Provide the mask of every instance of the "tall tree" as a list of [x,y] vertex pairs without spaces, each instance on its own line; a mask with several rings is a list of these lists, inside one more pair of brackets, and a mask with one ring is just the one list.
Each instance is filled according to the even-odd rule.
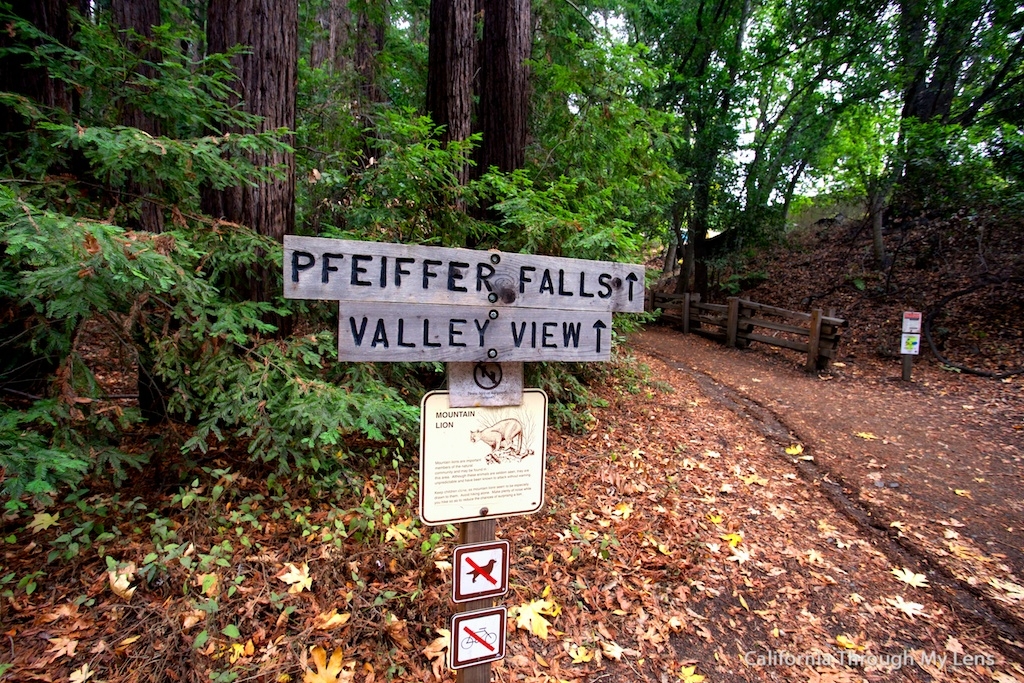
[[[71,112],[72,104],[72,94],[65,84],[50,77],[44,68],[30,66],[30,58],[24,54],[7,54],[0,65],[0,90],[17,93],[28,97],[45,107]],[[68,0],[41,0],[36,2],[14,3],[13,10],[16,15],[30,22],[43,34],[65,45],[70,45],[71,29],[68,11],[69,5]],[[7,132],[24,129],[24,124],[20,116],[5,106],[0,105],[0,131]],[[9,29],[0,33],[0,47],[7,47],[24,42],[25,36],[9,35]],[[38,41],[29,41],[32,45]]]
[[[436,125],[446,126],[441,138],[442,143],[467,140],[471,133],[472,89],[474,65],[473,0],[432,0],[430,6],[430,23],[426,107]],[[460,174],[460,182],[465,183],[468,178],[468,166]]]
[[[717,214],[725,205],[723,188],[728,186],[729,158],[738,145],[737,114],[734,108],[751,10],[751,0],[719,0],[709,3],[699,0],[685,0],[677,4],[636,3],[631,13],[638,39],[651,47],[655,62],[669,73],[670,77],[655,93],[658,106],[677,115],[683,128],[682,142],[678,147],[676,159],[680,172],[687,176],[691,186],[677,196],[674,214],[686,217],[688,238],[694,253],[695,290],[706,297],[708,290],[707,248],[706,243],[709,231],[716,227]],[[686,278],[680,278],[679,290],[687,286]]]
[[[232,59],[237,77],[236,88],[241,105],[246,112],[262,117],[258,132],[283,128],[294,130],[296,120],[297,48],[297,5],[295,0],[211,0],[208,12],[207,39],[210,52],[225,52],[239,44],[247,49]],[[256,155],[252,160],[256,166],[271,166],[280,170],[279,177],[257,180],[251,185],[206,192],[203,208],[212,216],[247,225],[263,234],[279,240],[294,229],[295,166],[294,155],[288,151]]]
[[352,28],[352,14],[347,0],[322,0],[316,9],[315,20],[317,27],[317,34],[313,36],[310,45],[309,63],[314,69],[327,66],[336,72],[341,72],[346,60],[346,52]]
[[[112,18],[120,30],[121,40],[125,47],[138,58],[136,71],[146,79],[152,80],[156,74],[154,63],[160,59],[160,52],[149,44],[153,37],[153,27],[161,24],[160,0],[113,0],[111,7]],[[139,201],[139,214],[132,227],[152,232],[163,232],[163,209],[146,196],[154,190],[133,181],[127,184],[127,192]],[[159,121],[153,116],[136,106],[130,104],[121,111],[122,125],[139,129],[153,136],[158,136],[162,133]]]
[[509,172],[524,166],[529,102],[527,61],[531,50],[531,0],[482,0],[483,24],[483,37],[479,47],[480,82],[479,89],[479,128],[483,137],[477,156],[477,172],[483,173],[493,166],[502,171]]

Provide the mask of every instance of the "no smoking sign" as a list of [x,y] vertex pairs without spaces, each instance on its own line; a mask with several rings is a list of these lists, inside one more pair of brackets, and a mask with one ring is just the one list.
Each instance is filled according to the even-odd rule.
[[504,595],[508,588],[508,574],[510,546],[508,541],[495,541],[459,546],[455,548],[453,562],[455,570],[454,575],[452,600],[458,603]]

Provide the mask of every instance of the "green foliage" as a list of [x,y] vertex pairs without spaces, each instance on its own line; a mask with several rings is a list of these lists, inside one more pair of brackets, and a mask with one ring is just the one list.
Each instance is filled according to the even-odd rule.
[[327,166],[319,170],[320,175],[310,192],[321,212],[316,218],[324,235],[406,243],[430,243],[448,246],[463,246],[471,240],[480,239],[487,226],[468,217],[464,208],[471,199],[470,189],[460,184],[457,175],[460,169],[469,163],[469,153],[478,138],[442,146],[437,138],[437,130],[427,117],[417,116],[410,110],[386,110],[381,113],[373,130],[372,148],[363,155],[340,161],[338,168]]
[[[337,365],[332,332],[316,330],[289,338],[270,338],[275,329],[266,319],[290,313],[276,302],[256,302],[237,297],[235,285],[265,261],[280,262],[281,246],[243,226],[213,222],[198,214],[200,189],[244,184],[276,170],[255,168],[245,154],[286,148],[279,132],[211,137],[204,132],[222,124],[245,125],[255,122],[229,105],[227,58],[222,55],[195,61],[181,47],[197,28],[159,27],[150,46],[161,55],[155,77],[145,78],[133,69],[139,61],[103,22],[81,24],[74,50],[56,43],[8,14],[19,34],[42,45],[31,52],[19,42],[4,50],[28,55],[56,79],[74,85],[83,103],[73,122],[65,111],[45,111],[21,96],[0,95],[26,117],[25,131],[8,133],[5,162],[9,180],[0,186],[0,307],[18,323],[1,340],[0,383],[19,379],[24,358],[45,360],[32,381],[49,395],[26,404],[0,403],[0,464],[5,470],[1,491],[13,501],[25,493],[45,498],[61,485],[76,485],[86,473],[103,474],[119,485],[149,457],[117,448],[121,433],[139,419],[139,413],[106,401],[81,340],[99,335],[130,363],[145,357],[145,368],[166,390],[169,412],[197,425],[185,448],[202,453],[217,439],[243,439],[252,455],[284,472],[297,468],[322,475],[341,466],[339,443],[353,434],[377,440],[410,434],[417,412],[371,368]],[[159,235],[125,230],[117,222],[130,220],[139,208],[134,197],[120,195],[132,183],[145,185],[173,228]],[[164,135],[155,136],[118,124],[126,107],[159,118]],[[427,161],[419,157],[406,162],[410,168]]]
[[13,498],[17,498],[26,493],[39,497],[53,495],[57,485],[78,483],[89,468],[89,461],[85,454],[52,447],[43,431],[53,426],[53,401],[39,401],[26,410],[11,410],[0,404],[0,466],[5,472],[4,493]]

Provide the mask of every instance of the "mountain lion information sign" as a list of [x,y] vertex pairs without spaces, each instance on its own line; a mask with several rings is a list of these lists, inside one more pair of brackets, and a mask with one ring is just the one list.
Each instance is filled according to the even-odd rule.
[[420,469],[420,517],[428,526],[534,513],[543,507],[547,417],[547,395],[539,389],[524,390],[522,406],[451,408],[447,392],[429,392],[422,401]]

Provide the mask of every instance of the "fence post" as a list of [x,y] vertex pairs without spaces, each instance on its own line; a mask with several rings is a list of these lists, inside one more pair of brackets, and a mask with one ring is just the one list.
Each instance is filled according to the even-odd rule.
[[728,297],[728,307],[726,333],[726,347],[735,347],[737,340],[739,309],[739,297]]
[[690,331],[690,293],[683,293],[682,306],[682,325],[684,334],[688,334]]
[[813,309],[811,315],[808,345],[808,356],[805,368],[807,372],[816,372],[820,345],[822,318],[822,313],[821,309]]

